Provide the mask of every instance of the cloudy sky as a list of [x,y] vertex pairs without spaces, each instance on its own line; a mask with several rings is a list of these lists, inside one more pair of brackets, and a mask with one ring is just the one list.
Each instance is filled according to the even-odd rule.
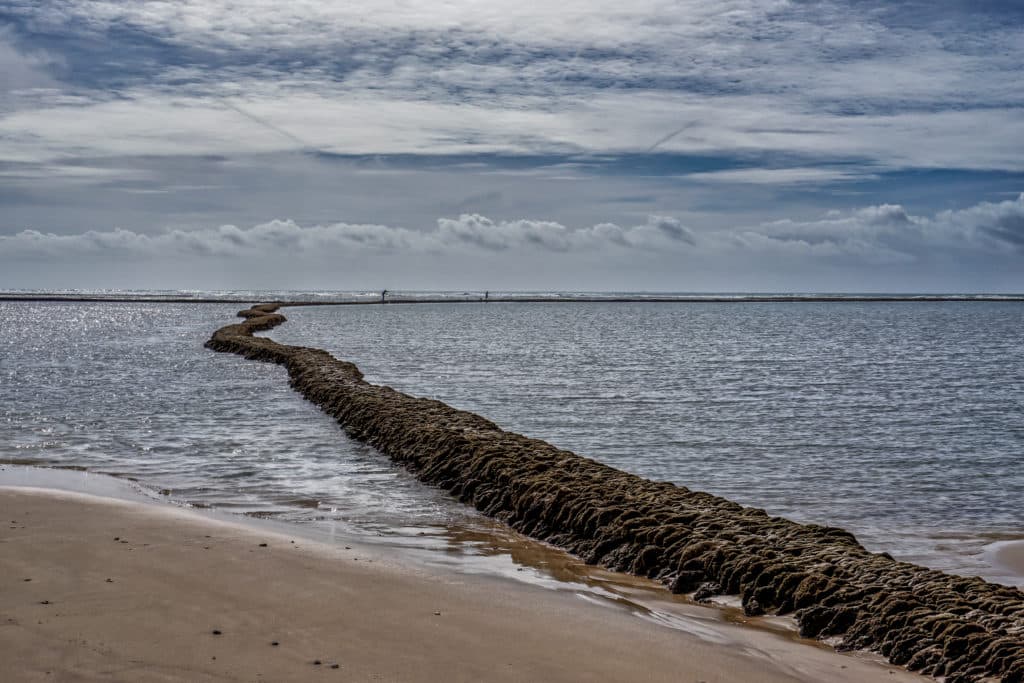
[[1024,291],[1024,4],[1017,0],[644,0],[335,1],[309,0],[8,0],[0,5],[0,288],[92,287],[733,291]]

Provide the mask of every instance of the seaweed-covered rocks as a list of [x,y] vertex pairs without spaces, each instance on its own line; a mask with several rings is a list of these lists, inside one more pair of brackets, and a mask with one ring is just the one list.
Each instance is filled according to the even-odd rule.
[[338,421],[349,435],[371,445],[417,474],[424,481],[446,489],[459,499],[529,535],[569,550],[588,562],[661,580],[673,591],[705,599],[721,594],[739,595],[748,614],[793,614],[806,637],[841,637],[839,648],[875,650],[897,664],[953,682],[990,680],[1024,683],[1024,595],[1017,589],[931,570],[867,551],[844,529],[796,523],[704,493],[631,475],[536,439],[505,431],[479,415],[368,383],[356,366],[317,349],[280,344],[251,334],[286,322],[275,304],[263,304],[238,313],[245,321],[216,330],[206,347],[286,366],[293,387]]

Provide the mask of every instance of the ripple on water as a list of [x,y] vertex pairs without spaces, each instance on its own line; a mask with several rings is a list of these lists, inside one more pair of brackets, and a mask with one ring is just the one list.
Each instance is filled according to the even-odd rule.
[[[321,347],[360,366],[369,380],[471,410],[512,429],[654,479],[674,481],[795,519],[849,527],[869,546],[924,564],[1007,580],[985,549],[995,536],[1024,536],[1021,407],[1024,403],[1023,305],[1014,303],[816,304],[595,304],[517,304],[287,308],[289,322],[269,334],[279,341]],[[371,449],[346,439],[333,420],[289,390],[284,369],[202,349],[208,335],[235,315],[238,304],[175,304],[169,317],[166,305],[0,302],[4,333],[0,340],[0,460],[32,459],[127,474],[169,491],[173,499],[295,521],[335,523],[376,536],[407,525],[413,528],[477,523],[475,514],[420,483]]]
[[1020,407],[1024,402],[1024,347],[1017,341],[1024,322],[1024,305],[996,303],[634,304],[591,303],[564,306],[509,304],[288,309],[289,322],[268,334],[281,342],[321,347],[360,366],[367,379],[485,415],[506,428],[540,438],[644,476],[706,490],[790,518],[851,528],[867,546],[929,565],[1006,580],[1010,577],[987,562],[983,549],[992,533],[1024,536],[1024,443]]

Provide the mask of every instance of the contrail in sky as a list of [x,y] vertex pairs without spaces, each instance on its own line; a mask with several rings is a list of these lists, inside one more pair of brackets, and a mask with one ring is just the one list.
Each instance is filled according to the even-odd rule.
[[224,106],[238,113],[252,121],[284,137],[300,146],[303,151],[308,151],[313,150],[313,147],[297,136],[284,129],[264,118],[254,114],[233,103],[225,97],[220,100]]
[[690,122],[675,130],[658,140],[648,148],[644,152],[649,153],[653,151],[658,147],[675,137],[686,130],[697,125],[696,122]]

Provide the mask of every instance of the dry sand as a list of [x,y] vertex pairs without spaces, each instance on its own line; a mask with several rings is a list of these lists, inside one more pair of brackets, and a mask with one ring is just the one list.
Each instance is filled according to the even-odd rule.
[[222,681],[585,681],[782,682],[923,681],[927,679],[894,668],[750,628],[722,623],[720,633],[727,645],[641,620],[626,612],[596,605],[564,592],[550,591],[501,579],[445,573],[405,563],[399,555],[321,544],[176,508],[42,489],[0,488],[0,680]]

